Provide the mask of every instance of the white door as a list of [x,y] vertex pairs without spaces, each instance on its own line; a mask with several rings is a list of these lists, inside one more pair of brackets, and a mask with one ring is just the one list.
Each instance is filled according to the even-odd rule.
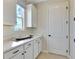
[[51,3],[49,6],[49,12],[48,10],[49,14],[49,27],[48,40],[48,50],[50,53],[54,53],[58,54],[65,55],[68,53],[69,43],[68,34],[69,36],[68,29],[68,7],[65,6],[67,6],[66,3],[59,3],[55,4],[52,5]]

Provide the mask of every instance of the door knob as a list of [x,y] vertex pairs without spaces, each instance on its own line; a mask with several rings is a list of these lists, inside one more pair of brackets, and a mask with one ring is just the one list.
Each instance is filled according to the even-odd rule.
[[47,35],[50,37],[51,37],[51,35]]

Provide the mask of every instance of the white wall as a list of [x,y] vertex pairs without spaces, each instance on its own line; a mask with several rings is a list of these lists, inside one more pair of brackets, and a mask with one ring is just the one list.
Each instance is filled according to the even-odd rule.
[[47,43],[48,39],[48,14],[49,16],[48,11],[48,2],[41,2],[43,3],[38,3],[37,6],[38,11],[38,15],[37,28],[33,30],[33,33],[36,34],[41,34],[42,36],[42,48],[43,52],[48,52],[48,41]]
[[43,45],[42,43],[43,47],[42,45],[43,51],[47,51],[47,43],[48,31],[48,4],[46,3],[40,3],[37,5],[38,11],[38,18],[37,31],[36,29],[37,33],[39,33],[43,35],[42,39],[43,41]]

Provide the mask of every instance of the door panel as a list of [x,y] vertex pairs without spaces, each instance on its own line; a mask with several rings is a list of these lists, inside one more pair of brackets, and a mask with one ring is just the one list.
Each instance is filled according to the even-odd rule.
[[69,33],[68,32],[68,24],[69,26],[68,21],[68,16],[67,12],[66,5],[65,3],[61,3],[61,4],[54,5],[50,5],[49,8],[49,33],[48,34],[52,36],[49,36],[48,41],[48,48],[49,52],[51,52],[59,54],[66,55],[66,49],[67,51],[69,47],[67,46],[69,45],[68,38]]

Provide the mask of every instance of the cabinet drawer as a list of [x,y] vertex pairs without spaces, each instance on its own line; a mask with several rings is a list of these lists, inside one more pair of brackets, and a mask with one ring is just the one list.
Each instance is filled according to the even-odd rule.
[[11,57],[15,56],[17,54],[22,52],[23,50],[23,46],[19,46],[21,47],[18,47],[4,54],[4,59],[9,59]]
[[38,39],[34,40],[34,43],[37,43],[38,41]]
[[25,49],[29,48],[29,47],[33,46],[33,42],[29,42],[24,45]]

